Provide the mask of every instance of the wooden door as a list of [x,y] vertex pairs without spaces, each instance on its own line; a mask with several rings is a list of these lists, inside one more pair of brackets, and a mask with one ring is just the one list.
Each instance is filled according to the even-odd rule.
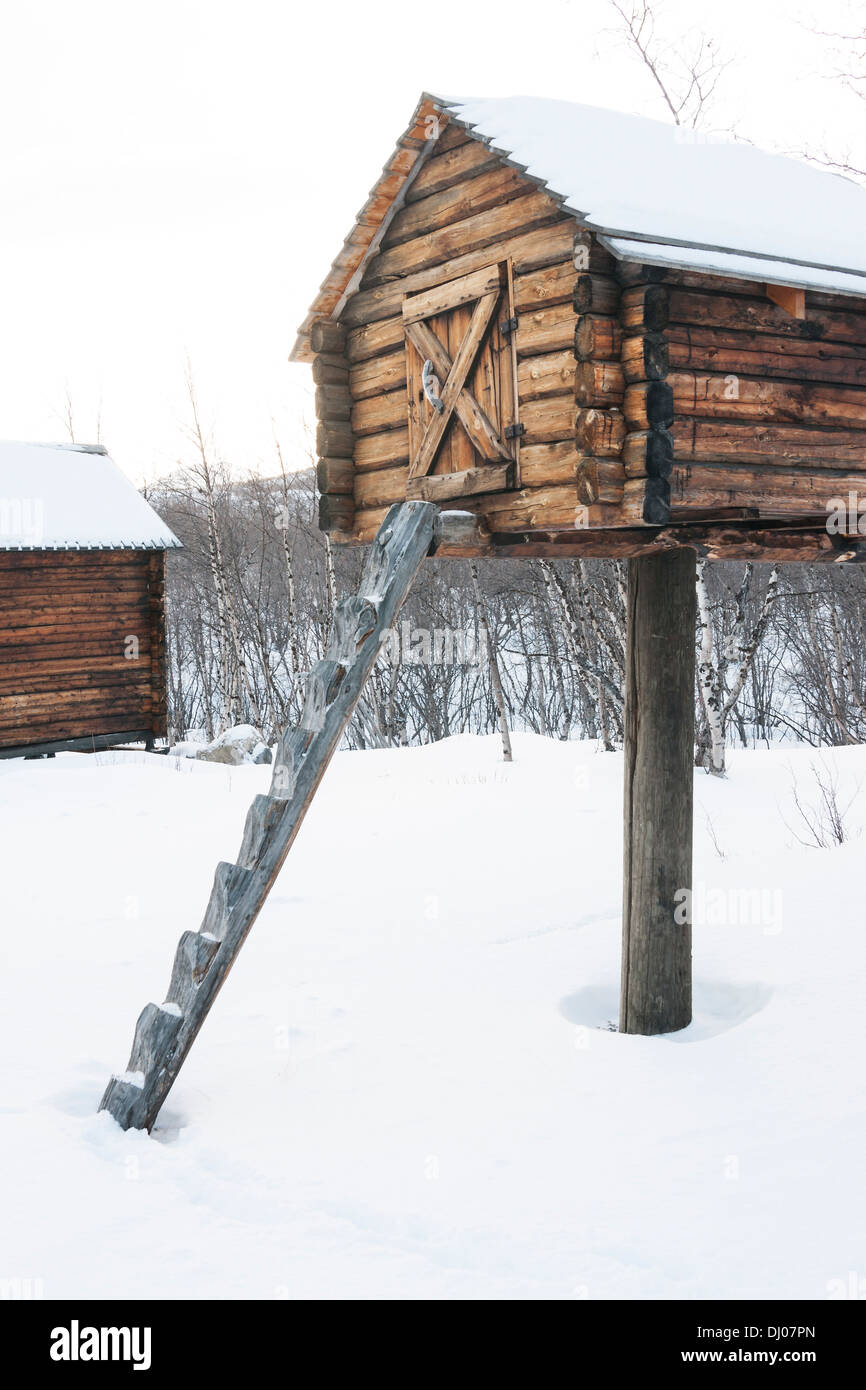
[[519,451],[512,281],[509,263],[502,261],[484,269],[403,298],[403,316],[406,356],[410,463],[406,497],[440,502],[481,493],[502,491],[519,486]]

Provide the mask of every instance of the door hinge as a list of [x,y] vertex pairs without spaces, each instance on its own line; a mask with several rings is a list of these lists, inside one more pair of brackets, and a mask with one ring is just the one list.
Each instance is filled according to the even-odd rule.
[[518,326],[518,318],[515,315],[501,322],[500,327],[500,331],[503,337],[507,337],[517,330]]
[[525,433],[526,427],[523,422],[507,426],[505,430],[505,436],[506,440],[513,439],[519,437]]

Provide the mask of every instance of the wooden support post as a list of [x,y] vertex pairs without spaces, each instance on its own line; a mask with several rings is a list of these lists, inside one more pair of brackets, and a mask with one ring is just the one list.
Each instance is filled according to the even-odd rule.
[[688,549],[629,560],[624,752],[625,758],[623,932],[620,1031],[638,1034],[660,1034],[681,1029],[691,1022],[691,913],[696,589],[694,553]]

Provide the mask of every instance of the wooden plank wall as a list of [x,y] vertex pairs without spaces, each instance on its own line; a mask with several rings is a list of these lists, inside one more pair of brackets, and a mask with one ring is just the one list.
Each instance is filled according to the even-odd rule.
[[[164,622],[164,552],[16,552],[0,551],[0,747],[7,748],[84,737],[148,730],[158,737],[166,733]],[[130,636],[138,639],[137,659],[126,656]]]

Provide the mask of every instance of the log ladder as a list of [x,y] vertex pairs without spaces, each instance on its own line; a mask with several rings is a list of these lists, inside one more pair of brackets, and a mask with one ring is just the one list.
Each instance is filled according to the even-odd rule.
[[[183,1063],[286,858],[318,786],[346,728],[382,645],[426,555],[443,535],[444,518],[432,502],[408,501],[391,507],[371,548],[357,594],[338,603],[326,655],[309,672],[300,727],[284,731],[279,741],[269,794],[256,796],[248,812],[238,863],[219,863],[201,929],[184,933],[178,945],[166,999],[160,1006],[149,1002],[138,1019],[127,1072],[111,1078],[100,1104],[122,1127],[151,1130]],[[462,515],[451,513],[459,528]]]

